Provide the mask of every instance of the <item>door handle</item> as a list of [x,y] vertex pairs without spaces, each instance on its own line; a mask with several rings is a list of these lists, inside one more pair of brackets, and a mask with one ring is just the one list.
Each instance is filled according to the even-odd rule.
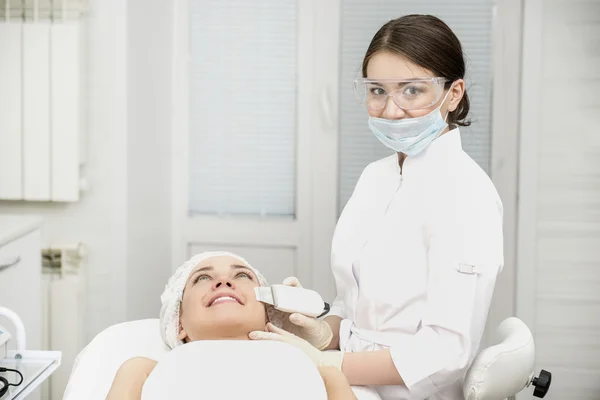
[[21,261],[21,257],[19,256],[17,256],[12,259],[6,262],[0,262],[0,272],[16,265]]

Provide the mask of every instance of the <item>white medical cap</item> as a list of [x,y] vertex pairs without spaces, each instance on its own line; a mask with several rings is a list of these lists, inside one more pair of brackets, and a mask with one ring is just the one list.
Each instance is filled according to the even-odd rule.
[[[214,251],[197,254],[180,266],[169,280],[161,297],[160,326],[161,336],[166,345],[171,349],[183,344],[184,342],[178,339],[179,331],[180,306],[183,298],[183,292],[190,275],[198,265],[205,260],[215,257],[226,256],[235,258],[242,262],[254,272],[258,280],[260,286],[269,286],[263,275],[249,264],[245,259],[233,253],[221,251]],[[267,316],[270,322],[281,328],[284,318],[290,314],[276,310],[272,305],[266,305]]]

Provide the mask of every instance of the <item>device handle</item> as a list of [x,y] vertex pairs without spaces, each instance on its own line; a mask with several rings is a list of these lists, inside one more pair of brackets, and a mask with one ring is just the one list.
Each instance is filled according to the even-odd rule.
[[325,303],[321,297],[316,291],[304,288],[295,287],[284,285],[273,285],[271,287],[273,295],[273,300],[275,308],[281,311],[292,313],[299,313],[311,317],[317,317],[323,314],[324,309],[326,308]]

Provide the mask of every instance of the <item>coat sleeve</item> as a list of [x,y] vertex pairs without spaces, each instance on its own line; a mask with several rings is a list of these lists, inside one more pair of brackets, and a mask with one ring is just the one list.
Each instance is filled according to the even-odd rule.
[[427,202],[426,212],[425,241],[427,245],[428,262],[427,299],[419,331],[414,335],[400,339],[390,349],[393,361],[407,388],[419,398],[427,398],[444,386],[461,380],[474,359],[483,334],[497,276],[503,265],[502,206],[492,186],[484,182],[483,187],[471,184],[460,184],[451,178],[439,183]]

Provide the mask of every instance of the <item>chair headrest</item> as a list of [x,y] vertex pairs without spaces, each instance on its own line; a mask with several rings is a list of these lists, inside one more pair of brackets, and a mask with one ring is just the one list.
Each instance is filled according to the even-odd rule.
[[495,337],[495,344],[481,351],[476,357],[466,375],[463,386],[463,392],[466,400],[491,400],[495,399],[502,400],[514,395],[524,389],[530,382],[533,374],[535,359],[535,347],[533,337],[528,327],[519,318],[511,317],[503,321],[497,329]]

